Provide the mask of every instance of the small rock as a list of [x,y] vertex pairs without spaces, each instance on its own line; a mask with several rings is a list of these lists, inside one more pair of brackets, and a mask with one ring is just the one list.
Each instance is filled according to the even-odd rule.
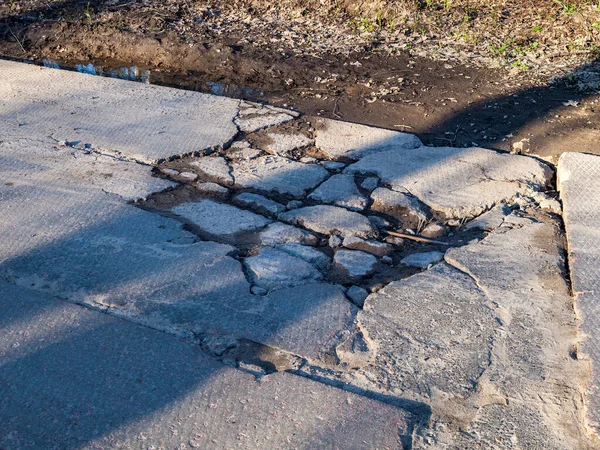
[[233,199],[233,202],[239,206],[248,207],[262,214],[270,214],[275,215],[281,212],[285,211],[285,207],[279,203],[257,194],[245,192],[240,194]]
[[230,172],[230,168],[225,158],[218,156],[207,156],[192,160],[189,165],[193,167],[206,179],[224,185],[234,185],[234,180]]
[[265,245],[273,246],[276,245],[290,243],[295,243],[313,246],[317,245],[319,243],[319,239],[308,231],[300,229],[296,227],[277,222],[270,225],[260,233],[261,242]]
[[267,294],[268,292],[268,290],[262,287],[254,285],[254,286],[251,287],[251,293],[255,295],[259,295],[262,296]]
[[313,265],[300,258],[291,255],[283,251],[281,251],[268,247],[261,249],[258,255],[246,258],[244,261],[250,281],[254,284],[268,290],[272,290],[299,285],[304,283],[321,279],[322,275]]
[[357,286],[351,286],[346,293],[347,296],[352,303],[361,308],[364,306],[364,303],[369,294],[369,292],[364,289]]
[[444,259],[444,253],[436,251],[431,252],[419,253],[412,254],[408,256],[401,260],[401,263],[410,266],[422,268],[426,269],[431,265],[441,261]]
[[341,237],[336,235],[330,236],[328,243],[331,248],[336,248],[341,246],[343,241]]
[[334,263],[337,269],[343,273],[351,280],[357,280],[371,274],[374,270],[378,260],[372,255],[361,251],[341,249],[337,251],[334,257]]
[[432,238],[437,238],[442,236],[446,233],[447,229],[442,225],[435,223],[431,223],[425,227],[421,232],[420,235],[425,237]]
[[388,236],[383,240],[386,242],[393,245],[399,246],[403,246],[405,242],[404,239],[398,237],[392,236]]
[[168,168],[160,168],[161,172],[167,175],[171,176],[175,176],[179,175],[180,172],[174,169]]
[[302,157],[301,159],[300,157],[300,162],[307,164],[313,164],[317,162],[318,161],[316,158],[312,157]]
[[359,211],[364,210],[367,204],[367,200],[359,191],[355,183],[353,175],[343,174],[333,176],[324,182],[310,194],[308,198],[322,203],[333,204],[352,210]]
[[179,174],[180,177],[185,179],[188,180],[193,181],[197,179],[198,177],[198,175],[194,173],[190,172],[183,172]]
[[377,188],[377,187],[379,183],[379,179],[375,177],[367,177],[369,178],[365,178],[361,184],[362,188],[368,191],[372,191]]
[[385,188],[377,188],[372,192],[371,197],[373,199],[372,210],[380,212],[401,220],[408,220],[419,223],[427,220],[427,214],[416,199],[405,193],[395,191]]
[[303,206],[303,204],[301,201],[297,200],[293,200],[289,202],[288,202],[286,206],[287,210],[290,210],[297,209]]
[[447,221],[447,225],[451,227],[459,227],[461,223],[461,221],[457,219],[451,219]]
[[327,205],[318,205],[298,209],[279,214],[279,219],[296,225],[299,225],[319,233],[328,235],[339,234],[344,236],[353,235],[363,237],[368,237],[373,234],[374,230],[371,224],[367,218],[356,212],[349,211],[343,208]]
[[393,258],[389,256],[383,256],[381,259],[382,262],[389,265],[393,264]]
[[389,244],[380,242],[372,239],[366,240],[354,236],[350,236],[344,238],[342,245],[348,249],[359,250],[378,256],[383,256],[387,255],[392,252],[392,248]]

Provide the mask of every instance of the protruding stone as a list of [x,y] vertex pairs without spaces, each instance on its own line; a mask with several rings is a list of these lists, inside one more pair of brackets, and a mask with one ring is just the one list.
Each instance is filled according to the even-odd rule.
[[305,164],[286,158],[278,156],[266,156],[250,160],[245,160],[232,163],[233,173],[236,184],[245,188],[251,188],[263,191],[290,195],[294,197],[302,197],[306,192],[319,184],[330,175],[322,166],[314,164]]
[[389,244],[370,239],[366,240],[359,238],[355,236],[349,236],[344,238],[342,245],[349,249],[356,250],[360,250],[378,256],[382,256],[387,255],[392,252],[392,248]]
[[372,191],[377,188],[379,183],[379,179],[375,177],[366,177],[361,184],[362,188],[368,191]]
[[502,204],[496,206],[489,211],[485,213],[468,223],[465,228],[468,230],[479,229],[490,232],[500,226],[508,215],[512,212],[508,206]]
[[258,255],[246,258],[244,262],[247,268],[247,271],[250,281],[254,284],[269,290],[279,289],[293,286],[317,280],[322,278],[321,273],[311,264],[300,258],[293,256],[288,253],[268,247],[261,249]]
[[285,207],[279,203],[257,194],[245,192],[238,195],[232,201],[239,206],[247,207],[253,209],[262,214],[270,214],[275,215],[281,212],[285,211]]
[[268,292],[268,290],[260,286],[256,286],[256,285],[251,287],[251,293],[255,295],[259,295],[262,296],[267,294]]
[[189,181],[193,181],[197,179],[198,177],[198,175],[194,173],[190,172],[181,172],[179,175],[179,177]]
[[163,173],[169,176],[175,176],[179,175],[180,172],[177,170],[170,168],[162,168],[161,166],[160,171]]
[[278,219],[310,229],[319,233],[330,235],[335,234],[339,234],[343,236],[348,236],[353,235],[363,237],[369,237],[374,231],[370,221],[365,217],[360,214],[339,207],[326,205],[318,205],[316,206],[306,207],[280,214]]
[[309,195],[309,199],[329,204],[334,204],[351,210],[360,211],[364,210],[367,204],[367,199],[361,194],[356,185],[352,175],[340,174],[331,177],[323,183]]
[[329,265],[331,261],[329,257],[322,252],[312,247],[299,244],[289,243],[275,247],[279,250],[283,251],[293,256],[303,259],[316,267],[320,270],[325,270]]
[[225,204],[217,203],[211,200],[202,200],[198,202],[185,203],[171,209],[174,213],[187,219],[203,232],[212,235],[224,237],[233,235],[237,233],[244,232],[255,231],[268,225],[271,221],[265,217]]
[[225,158],[218,156],[207,156],[199,158],[189,162],[189,165],[193,167],[207,180],[226,185],[234,185],[234,180],[230,172],[230,168]]
[[420,235],[424,237],[433,238],[438,238],[442,236],[447,232],[447,228],[437,223],[430,223],[421,231]]
[[346,294],[350,301],[360,308],[364,307],[364,303],[369,294],[366,290],[357,286],[351,286],[346,293]]
[[372,192],[371,197],[374,201],[370,209],[383,213],[401,220],[419,223],[427,220],[427,214],[416,199],[407,194],[384,188],[377,188]]
[[272,246],[281,244],[292,243],[314,246],[318,244],[319,239],[308,231],[289,225],[277,222],[270,225],[260,233],[260,237],[262,244]]
[[343,241],[343,240],[340,236],[334,235],[333,235],[329,237],[328,241],[328,245],[332,248],[336,248],[341,246]]
[[330,159],[346,158],[357,159],[369,154],[395,148],[414,149],[422,145],[419,139],[413,135],[400,132],[334,120],[319,118],[314,121],[316,132],[315,144]]
[[402,259],[400,263],[410,266],[417,267],[425,269],[431,265],[439,262],[444,259],[444,253],[436,251],[431,251],[433,252],[415,253],[410,255]]
[[290,151],[310,145],[314,141],[303,134],[288,134],[271,132],[266,135],[273,142],[266,145],[264,148],[269,153],[287,157]]
[[373,273],[378,260],[372,255],[364,252],[353,250],[349,250],[341,249],[336,252],[334,258],[334,263],[337,270],[346,275],[349,280],[358,280]]

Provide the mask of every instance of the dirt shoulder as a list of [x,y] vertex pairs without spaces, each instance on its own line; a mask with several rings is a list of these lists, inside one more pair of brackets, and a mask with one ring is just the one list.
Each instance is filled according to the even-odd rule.
[[[600,89],[600,76],[594,60],[599,31],[594,25],[598,8],[584,2],[573,4],[573,12],[552,2],[541,2],[537,8],[508,4],[501,10],[492,2],[471,10],[459,2],[421,5],[402,10],[398,2],[389,3],[396,9],[369,9],[327,4],[317,9],[309,2],[300,7],[295,3],[268,9],[258,2],[227,3],[217,6],[199,2],[83,2],[35,1],[10,2],[0,7],[0,21],[5,32],[0,39],[0,56],[41,62],[45,57],[64,68],[94,63],[93,71],[109,73],[115,69],[136,67],[135,72],[147,73],[146,81],[284,105],[310,115],[318,115],[416,133],[428,144],[455,146],[476,145],[549,157],[553,163],[564,150],[596,152],[600,136],[597,93]],[[460,29],[478,39],[465,38]]]

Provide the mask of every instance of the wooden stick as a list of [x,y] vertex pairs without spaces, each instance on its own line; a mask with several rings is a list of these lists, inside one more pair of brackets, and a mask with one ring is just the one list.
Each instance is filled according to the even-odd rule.
[[430,239],[414,235],[407,234],[390,231],[385,231],[388,235],[392,236],[411,240],[422,243],[431,244],[435,244],[449,246],[450,244],[440,241]]

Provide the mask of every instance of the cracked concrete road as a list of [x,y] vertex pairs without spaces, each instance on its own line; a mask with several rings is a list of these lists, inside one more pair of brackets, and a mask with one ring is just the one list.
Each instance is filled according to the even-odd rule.
[[[594,448],[587,417],[597,397],[587,362],[579,358],[579,321],[568,286],[560,205],[552,192],[553,168],[535,159],[483,149],[427,148],[409,134],[300,116],[292,111],[189,92],[0,61],[0,115],[0,280],[1,338],[0,448],[103,448],[114,447],[249,448],[456,449],[485,448],[550,449]],[[575,289],[581,300],[589,289],[578,286],[577,246],[569,249]],[[566,231],[578,230],[574,213]]]

